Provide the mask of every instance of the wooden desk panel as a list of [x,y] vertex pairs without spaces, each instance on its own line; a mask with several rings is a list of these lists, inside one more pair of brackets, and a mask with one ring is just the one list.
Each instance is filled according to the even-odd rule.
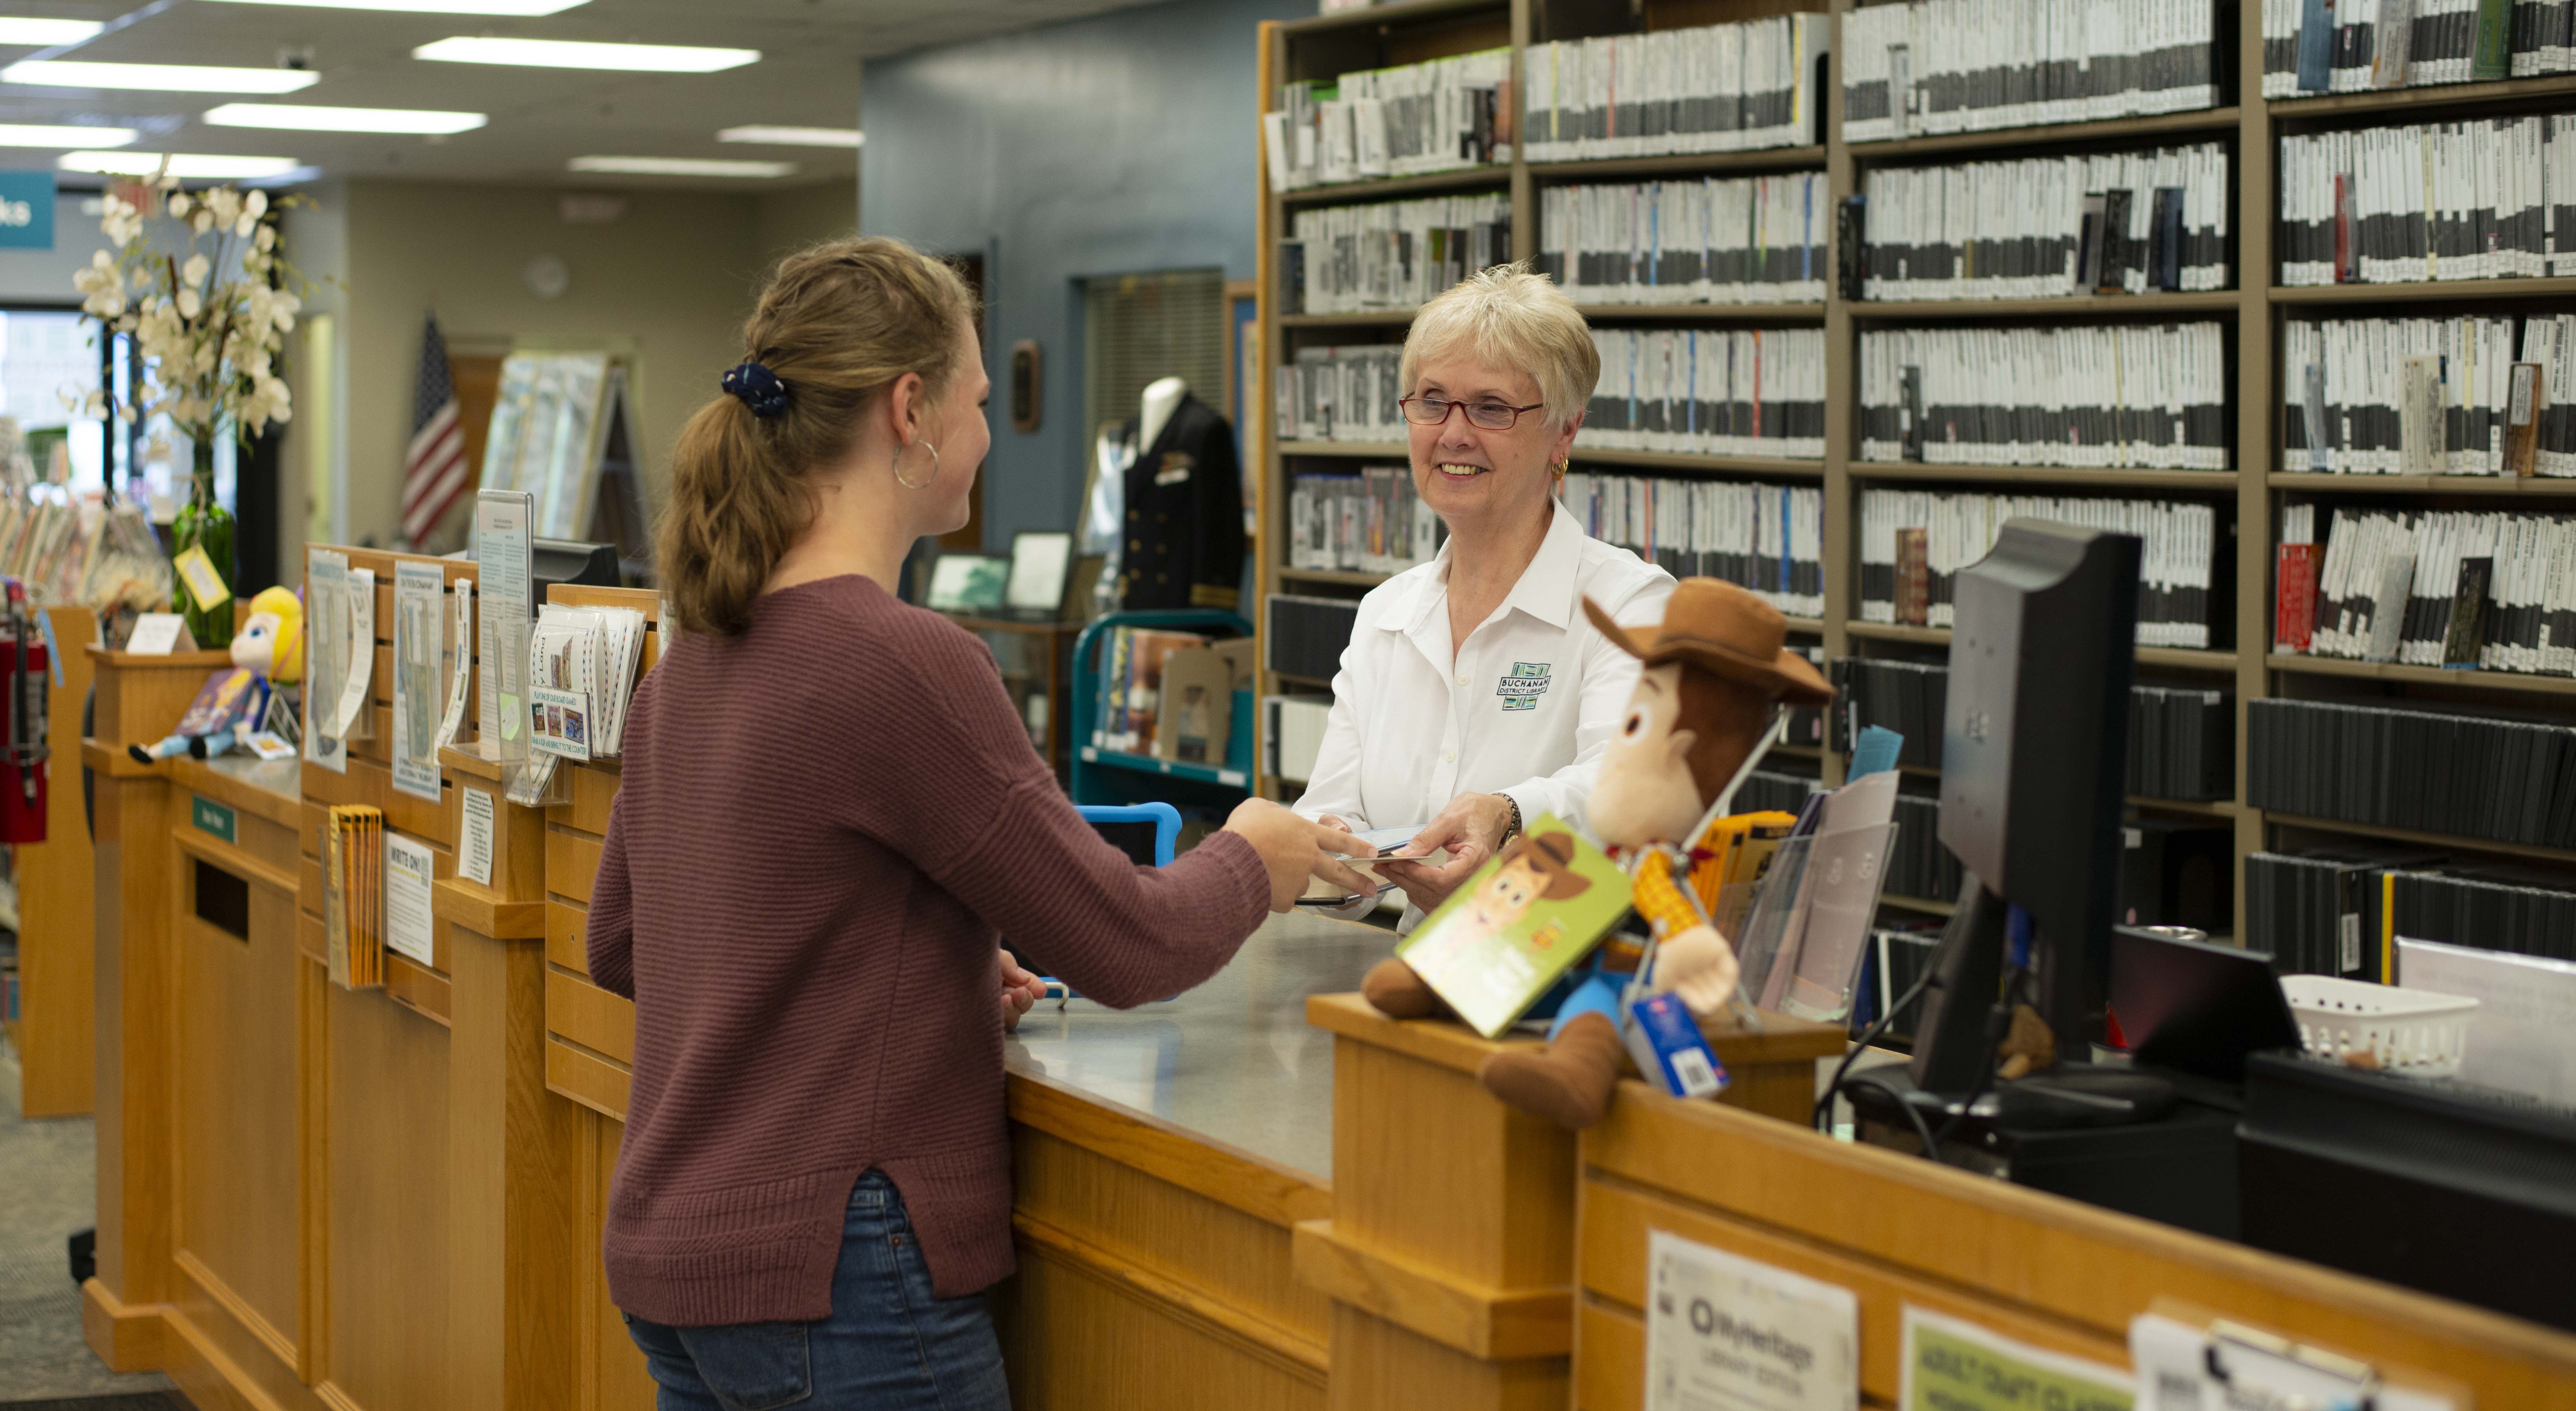
[[328,1230],[322,1266],[328,1336],[319,1371],[331,1386],[364,1411],[447,1411],[453,1351],[449,1339],[449,1031],[374,992],[331,989],[326,994],[325,1110],[327,1161],[322,1190]]
[[1584,1138],[1580,1277],[1586,1301],[1576,1351],[1578,1406],[1584,1411],[1628,1411],[1639,1404],[1646,1230],[1657,1228],[1853,1288],[1861,1303],[1863,1392],[1877,1405],[1897,1396],[1901,1307],[1908,1300],[2030,1341],[2125,1367],[2128,1322],[2161,1299],[2178,1300],[2280,1335],[2467,1384],[2482,1408],[2576,1408],[2576,1336],[1875,1148],[1840,1143],[1799,1127],[1762,1121],[1719,1106],[1674,1101],[1633,1082],[1625,1084],[1608,1120]]

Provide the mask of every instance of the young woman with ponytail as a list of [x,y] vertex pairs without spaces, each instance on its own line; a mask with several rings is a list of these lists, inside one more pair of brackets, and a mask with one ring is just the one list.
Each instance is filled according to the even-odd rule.
[[671,1408],[1005,1408],[1009,1398],[982,1292],[1013,1269],[1002,1031],[1035,998],[1034,979],[1003,960],[998,934],[1026,940],[1085,995],[1119,1006],[1175,993],[1219,969],[1269,910],[1282,910],[1348,837],[1257,799],[1167,869],[1137,868],[1085,826],[1034,751],[981,641],[890,591],[914,540],[960,527],[990,437],[973,299],[952,270],[891,239],[829,242],[783,261],[745,328],[745,357],[681,434],[656,547],[677,640],[639,686],[585,930],[591,978],[637,1004],[633,1084],[603,1242],[610,1289]]

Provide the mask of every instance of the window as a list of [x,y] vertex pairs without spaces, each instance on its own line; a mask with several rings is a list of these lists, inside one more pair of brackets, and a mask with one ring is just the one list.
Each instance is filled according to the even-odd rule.
[[1228,321],[1222,269],[1211,268],[1101,277],[1084,281],[1086,442],[1104,427],[1135,417],[1144,387],[1162,377],[1179,375],[1204,402],[1222,406],[1232,334]]

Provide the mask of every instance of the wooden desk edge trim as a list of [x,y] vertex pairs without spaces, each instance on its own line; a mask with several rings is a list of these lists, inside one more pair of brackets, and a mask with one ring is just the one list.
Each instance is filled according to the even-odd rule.
[[[2576,1336],[2504,1314],[2018,1186],[1905,1154],[1832,1138],[1740,1109],[1667,1097],[1637,1079],[1623,1080],[1607,1121],[1581,1135],[1580,1172],[1585,1181],[1601,1175],[1656,1196],[1810,1240],[1817,1236],[1800,1224],[1781,1224],[1768,1212],[1737,1209],[1672,1186],[1622,1163],[1639,1115],[1698,1125],[1704,1139],[1727,1144],[1758,1143],[1798,1159],[1897,1184],[1934,1199],[1979,1207],[2077,1238],[2144,1247],[2160,1258],[2311,1301],[2346,1304],[2390,1321],[2413,1324],[2433,1335],[2510,1351],[2545,1367],[2576,1368]],[[1872,1251],[1887,1266],[1954,1283],[1956,1277]],[[1668,1133],[1638,1138],[1680,1161]]]
[[1292,1262],[1298,1282],[1335,1300],[1483,1361],[1509,1361],[1570,1355],[1573,1344],[1573,1288],[1566,1286],[1526,1289],[1501,1289],[1474,1283],[1397,1255],[1384,1253],[1338,1233],[1330,1218],[1300,1222],[1293,1231]]
[[1311,995],[1306,1004],[1307,1023],[1343,1038],[1398,1052],[1410,1057],[1469,1074],[1475,1073],[1486,1057],[1498,1051],[1536,1047],[1542,1042],[1535,1038],[1489,1041],[1454,1021],[1428,1020],[1393,1020],[1381,1014],[1355,993]]
[[1011,1119],[1283,1229],[1332,1212],[1330,1184],[1310,1175],[1045,1076],[1012,1069],[1007,1072],[1007,1116]]
[[299,895],[301,877],[266,862],[241,849],[183,823],[171,830],[172,840],[182,851],[207,864],[292,898]]
[[[1455,1020],[1395,1020],[1381,1014],[1355,993],[1311,995],[1307,1002],[1307,1022],[1344,1038],[1367,1043],[1472,1075],[1495,1052],[1537,1047],[1544,1041],[1528,1035],[1488,1041]],[[1703,1030],[1721,1060],[1731,1066],[1791,1062],[1838,1055],[1848,1047],[1848,1036],[1842,1028],[1764,1011],[1765,1029],[1753,1032],[1730,1027]]]
[[546,903],[541,900],[507,900],[483,885],[464,878],[452,877],[436,881],[433,892],[433,916],[439,921],[453,923],[470,932],[496,940],[543,940],[546,935]]
[[301,796],[280,794],[213,769],[207,762],[190,759],[174,759],[153,767],[166,769],[175,784],[293,830],[300,827]]
[[1321,1387],[1331,1371],[1328,1345],[1215,1298],[1199,1290],[1116,1257],[1037,1217],[1014,1211],[1012,1228],[1020,1240],[1092,1277],[1159,1306],[1203,1332]]

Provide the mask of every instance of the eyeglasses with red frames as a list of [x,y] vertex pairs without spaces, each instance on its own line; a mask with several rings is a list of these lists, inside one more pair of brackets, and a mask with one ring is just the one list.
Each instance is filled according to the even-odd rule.
[[1435,396],[1414,396],[1401,399],[1399,405],[1407,419],[1414,424],[1432,426],[1444,424],[1453,410],[1463,409],[1470,424],[1485,430],[1507,431],[1515,426],[1520,415],[1543,408],[1545,403],[1515,406],[1497,401],[1460,402]]

